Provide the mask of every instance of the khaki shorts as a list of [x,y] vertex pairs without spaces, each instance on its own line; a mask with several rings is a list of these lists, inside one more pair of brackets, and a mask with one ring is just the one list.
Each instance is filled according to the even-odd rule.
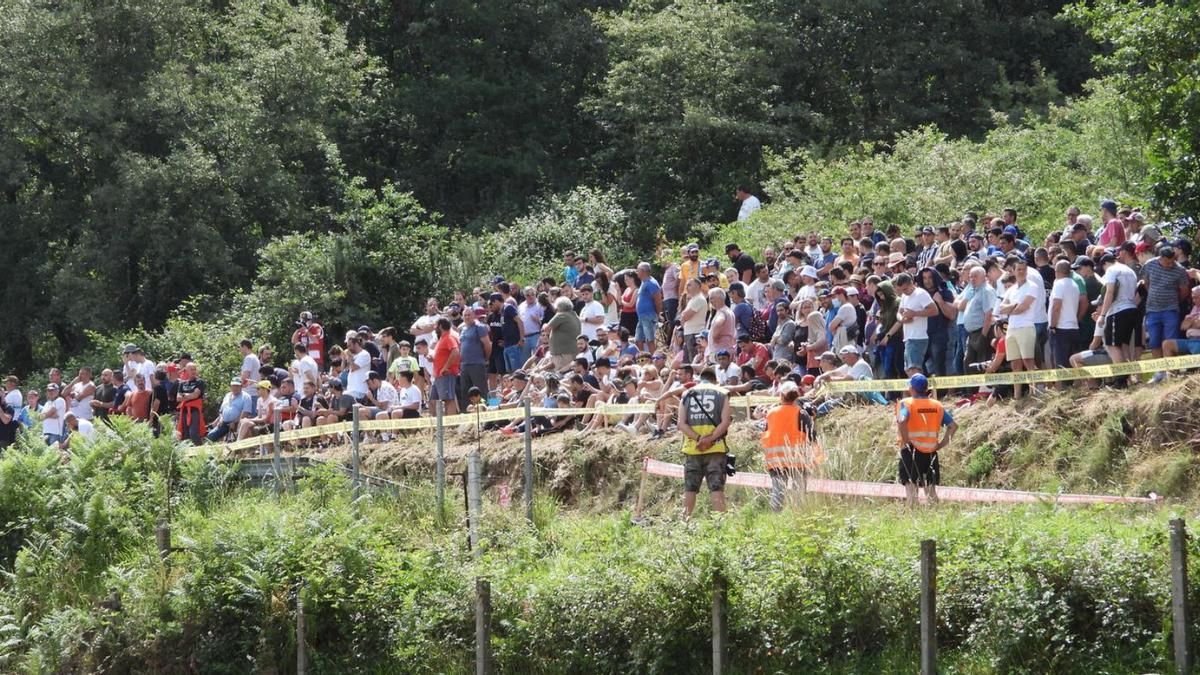
[[1021,359],[1030,360],[1035,359],[1036,345],[1036,328],[1031,326],[1010,329],[1005,337],[1006,359],[1010,362]]
[[719,492],[723,491],[727,475],[726,468],[726,452],[713,452],[697,455],[685,454],[684,473],[684,492],[698,492],[703,482],[707,483],[710,492]]

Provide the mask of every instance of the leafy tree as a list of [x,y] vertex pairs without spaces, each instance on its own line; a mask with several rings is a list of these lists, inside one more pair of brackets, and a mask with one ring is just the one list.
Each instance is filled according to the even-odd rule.
[[[1073,5],[1066,14],[1087,28],[1089,35],[1107,48],[1094,58],[1124,97],[1136,104],[1137,120],[1152,152],[1153,193],[1158,206],[1171,216],[1200,214],[1200,89],[1197,74],[1200,67],[1200,14],[1195,3],[1137,2],[1099,0],[1093,3]],[[1114,161],[1119,161],[1126,148],[1110,146]]]

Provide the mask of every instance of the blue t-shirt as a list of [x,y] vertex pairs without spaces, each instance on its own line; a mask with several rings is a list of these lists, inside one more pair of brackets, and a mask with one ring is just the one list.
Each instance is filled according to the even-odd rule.
[[577,276],[572,285],[576,290],[592,284],[595,278],[590,272],[585,271],[583,274]]
[[639,350],[635,344],[631,342],[626,346],[622,348],[619,352],[619,357],[631,356],[635,358],[639,355]]
[[744,301],[733,305],[733,311],[736,321],[737,333],[739,337],[749,334],[750,326],[754,312],[753,308],[748,302]]
[[487,361],[483,350],[482,338],[489,334],[488,327],[480,323],[476,323],[469,326],[462,327],[460,333],[460,356],[462,365],[485,365]]
[[661,286],[654,278],[647,278],[641,285],[639,289],[636,305],[636,312],[639,317],[654,318],[658,313],[654,299],[654,295],[661,292]]
[[517,346],[522,337],[518,308],[514,303],[509,302],[505,302],[502,311],[502,339],[506,347],[513,347]]
[[[820,255],[814,263],[814,265],[818,271],[827,265],[837,260],[838,254],[832,251],[828,252],[830,253]],[[821,279],[828,279],[828,273],[821,275]]]
[[563,273],[565,282],[574,286],[579,274],[574,266],[565,266]]

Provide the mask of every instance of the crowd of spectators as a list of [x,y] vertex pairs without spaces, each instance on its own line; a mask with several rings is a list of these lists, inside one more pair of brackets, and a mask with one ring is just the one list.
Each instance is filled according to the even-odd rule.
[[[954,223],[919,228],[909,237],[893,224],[878,230],[870,217],[851,223],[842,237],[802,234],[754,254],[730,242],[723,258],[701,258],[697,243],[660,253],[660,260],[615,271],[600,250],[564,253],[562,272],[525,287],[500,277],[444,303],[429,297],[421,316],[407,328],[362,326],[332,340],[307,311],[299,317],[287,359],[243,339],[241,372],[233,373],[215,420],[204,420],[205,383],[189,355],[156,365],[134,344],[123,348],[123,366],[94,373],[84,367],[69,383],[54,369],[44,392],[21,390],[18,378],[9,376],[0,415],[0,445],[11,443],[17,427],[39,421],[47,442],[68,445],[73,434],[92,435],[98,422],[122,414],[197,443],[247,438],[273,430],[305,428],[358,419],[405,419],[431,415],[440,401],[446,414],[522,406],[527,399],[539,408],[596,408],[597,404],[652,403],[654,413],[535,417],[487,425],[500,433],[547,434],[576,426],[585,434],[615,430],[659,436],[673,429],[680,396],[708,369],[731,394],[775,394],[790,381],[819,415],[840,404],[886,402],[877,392],[831,397],[819,387],[822,382],[1015,371],[1126,362],[1149,350],[1155,355],[1200,354],[1200,280],[1189,241],[1148,222],[1141,212],[1104,201],[1096,218],[1069,207],[1063,225],[1038,242],[1030,241],[1012,208],[997,215],[968,213]],[[1035,394],[1018,385],[954,392],[965,401]],[[1131,378],[1110,378],[1108,386],[1129,387]]]

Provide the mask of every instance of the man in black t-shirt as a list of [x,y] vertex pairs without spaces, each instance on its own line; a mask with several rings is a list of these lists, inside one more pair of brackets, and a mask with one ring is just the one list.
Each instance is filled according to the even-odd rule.
[[174,412],[175,404],[171,399],[171,395],[174,388],[168,380],[167,372],[161,370],[156,370],[154,376],[155,382],[152,389],[151,416],[151,426],[154,437],[158,437],[161,433],[162,424],[160,418],[167,418],[167,426],[170,427],[170,415]]
[[5,448],[11,445],[15,442],[17,430],[19,426],[15,412],[7,403],[0,399],[0,449]]
[[90,404],[93,410],[94,417],[106,423],[110,414],[114,410],[117,392],[117,388],[113,381],[115,375],[111,369],[104,369],[101,374],[101,381],[97,386],[93,398]]
[[184,376],[180,381],[178,387],[178,410],[179,414],[178,429],[181,440],[190,440],[195,446],[202,443],[205,431],[203,412],[203,398],[206,391],[206,383],[198,376],[198,367],[195,362],[191,362],[185,367]]
[[754,271],[755,263],[750,255],[740,250],[739,244],[733,243],[729,243],[725,249],[726,253],[737,272],[738,278],[743,284],[748,285],[755,279]]

